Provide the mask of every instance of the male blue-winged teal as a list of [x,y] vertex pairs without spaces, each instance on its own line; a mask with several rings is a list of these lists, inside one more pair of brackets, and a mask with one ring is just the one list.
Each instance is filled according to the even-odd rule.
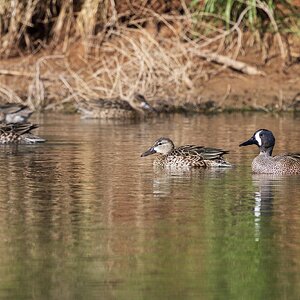
[[0,122],[5,123],[22,123],[26,122],[33,112],[34,111],[30,110],[28,106],[17,103],[6,103],[1,105],[0,106]]
[[232,165],[230,163],[224,160],[223,155],[228,153],[228,151],[216,148],[209,148],[201,146],[191,145],[186,145],[175,148],[173,141],[169,138],[161,137],[154,143],[155,144],[140,156],[144,157],[156,153],[160,154],[156,158],[153,163],[156,166],[165,167],[186,168],[196,168],[203,167],[201,168],[214,167],[229,167]]
[[255,157],[252,163],[252,170],[254,173],[267,174],[276,174],[283,175],[300,174],[300,153],[286,153],[275,156],[272,156],[272,152],[275,144],[275,138],[272,132],[266,129],[258,129],[253,135],[250,139],[239,145],[240,146],[246,146],[254,144],[258,146],[260,151],[259,156]]
[[0,125],[0,144],[33,144],[45,142],[45,139],[39,137],[32,134],[31,131],[39,126],[35,124],[26,123],[20,124],[22,123],[11,124],[13,123],[10,124]]
[[148,103],[143,95],[136,93],[127,101],[119,98],[109,99],[103,99],[91,100],[78,103],[78,109],[84,119],[94,118],[97,119],[133,119],[141,117],[156,112],[154,108]]

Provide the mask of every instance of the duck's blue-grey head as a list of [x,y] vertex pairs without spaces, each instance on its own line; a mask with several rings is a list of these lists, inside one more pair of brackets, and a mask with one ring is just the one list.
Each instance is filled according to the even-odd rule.
[[256,131],[250,139],[240,144],[239,146],[246,146],[254,144],[258,146],[260,148],[260,152],[267,153],[268,155],[272,155],[273,148],[275,144],[275,138],[272,132],[266,129],[260,129]]
[[163,137],[161,137],[156,141],[152,147],[151,147],[145,152],[141,155],[142,157],[150,155],[156,153],[160,153],[165,155],[167,154],[174,149],[174,144],[171,139]]

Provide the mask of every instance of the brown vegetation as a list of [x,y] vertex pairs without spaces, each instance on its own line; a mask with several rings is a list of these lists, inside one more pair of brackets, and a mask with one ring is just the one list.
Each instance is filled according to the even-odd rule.
[[100,98],[110,98],[117,97],[128,98],[135,92],[142,93],[156,105],[168,110],[205,111],[225,109],[243,109],[284,110],[297,107],[300,89],[299,40],[296,36],[281,35],[276,27],[276,22],[267,8],[263,7],[273,26],[273,32],[260,36],[257,32],[251,33],[244,30],[241,24],[246,12],[242,12],[238,21],[228,28],[220,26],[221,17],[205,13],[193,12],[189,9],[189,1],[98,1],[89,0],[78,2],[76,6],[71,2],[50,0],[42,2],[37,0],[32,2],[14,1],[16,7],[11,7],[12,2],[5,0],[0,13],[6,16],[1,22],[1,42],[0,53],[3,58],[0,65],[0,96],[3,102],[24,102],[34,109],[56,109],[72,110],[76,101]]

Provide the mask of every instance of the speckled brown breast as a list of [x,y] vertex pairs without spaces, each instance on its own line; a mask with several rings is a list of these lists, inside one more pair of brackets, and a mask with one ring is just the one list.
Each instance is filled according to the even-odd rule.
[[260,154],[253,160],[252,165],[252,169],[254,173],[263,174],[272,174],[285,175],[300,174],[300,154],[296,153],[287,153],[272,157],[265,154]]
[[12,132],[8,133],[1,133],[0,136],[0,144],[4,144],[19,143],[21,139],[21,135],[20,137],[19,135]]
[[190,145],[186,145],[175,149],[166,155],[158,155],[153,163],[156,166],[162,167],[183,168],[197,168],[220,167],[230,167],[231,165],[221,157],[228,152],[221,149],[207,148],[199,146]]
[[0,126],[0,144],[33,144],[43,142],[45,142],[45,140],[39,137],[32,134],[31,135],[31,130],[32,130],[38,127],[38,125],[34,124],[26,123],[22,124],[19,123],[15,124],[4,124]]

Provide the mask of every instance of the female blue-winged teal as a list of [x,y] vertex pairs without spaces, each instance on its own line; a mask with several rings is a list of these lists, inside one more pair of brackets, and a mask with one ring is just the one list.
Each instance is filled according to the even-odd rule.
[[141,155],[142,157],[150,155],[156,153],[160,154],[153,163],[155,166],[166,167],[184,168],[189,167],[196,168],[201,167],[205,168],[210,167],[229,167],[232,165],[223,159],[223,155],[229,152],[221,149],[213,148],[209,148],[201,146],[191,145],[186,145],[175,148],[174,144],[171,139],[167,138],[161,137],[154,144],[154,145]]
[[78,109],[84,119],[92,118],[99,119],[132,119],[139,118],[152,113],[156,112],[154,108],[147,102],[143,95],[136,93],[130,98],[129,102],[118,98],[112,99],[103,99],[91,100],[83,102],[78,102]]
[[6,103],[1,105],[0,106],[0,122],[5,123],[22,123],[26,122],[33,112],[34,111],[30,110],[28,106],[17,103]]
[[286,153],[275,156],[272,156],[272,152],[275,144],[275,138],[272,132],[266,129],[258,129],[250,139],[239,145],[240,146],[245,146],[254,144],[258,146],[260,151],[259,156],[255,157],[252,163],[252,170],[254,173],[267,174],[278,174],[283,175],[300,174],[300,153]]
[[1,125],[0,128],[0,144],[33,144],[45,142],[45,139],[39,137],[32,134],[31,135],[31,131],[39,126],[35,124],[25,123],[22,124],[18,123],[16,124],[11,124]]

